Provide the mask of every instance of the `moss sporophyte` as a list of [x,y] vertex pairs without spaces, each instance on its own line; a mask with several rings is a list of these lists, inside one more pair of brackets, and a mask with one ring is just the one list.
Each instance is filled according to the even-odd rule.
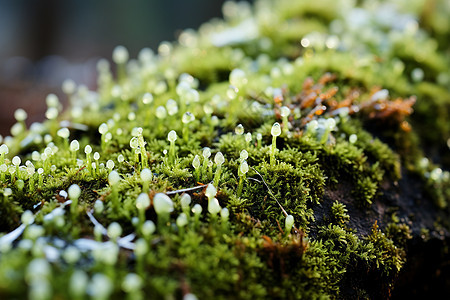
[[[61,299],[112,299],[125,297],[131,299],[251,299],[377,298],[388,298],[393,292],[409,258],[408,240],[424,243],[434,238],[447,240],[450,187],[448,148],[450,137],[448,118],[450,74],[446,66],[450,65],[448,31],[438,23],[450,14],[443,0],[425,12],[419,11],[420,3],[371,1],[319,0],[315,1],[259,0],[253,6],[246,2],[226,2],[223,7],[224,20],[213,20],[197,30],[181,30],[177,42],[163,42],[154,50],[145,48],[133,59],[124,45],[113,49],[112,65],[105,58],[97,61],[98,87],[96,91],[68,79],[61,86],[69,105],[65,110],[55,93],[46,96],[46,122],[29,124],[27,112],[18,108],[10,136],[0,136],[0,298]],[[442,217],[423,221],[419,208]]]

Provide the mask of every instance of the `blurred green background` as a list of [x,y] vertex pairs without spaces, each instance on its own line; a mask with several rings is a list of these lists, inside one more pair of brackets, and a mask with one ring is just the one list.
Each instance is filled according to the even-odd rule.
[[45,109],[45,95],[51,92],[61,95],[60,86],[64,79],[71,78],[78,83],[94,88],[96,80],[95,64],[99,57],[104,57],[110,59],[113,48],[119,44],[128,47],[131,57],[135,57],[141,48],[150,47],[155,50],[161,41],[174,41],[181,29],[196,28],[203,23],[213,18],[222,16],[221,9],[224,0],[167,0],[163,1],[151,0],[133,0],[129,1],[117,0],[0,0],[0,134],[4,136],[9,134],[9,128],[14,123],[13,112],[21,106],[29,113],[28,123],[42,120]]

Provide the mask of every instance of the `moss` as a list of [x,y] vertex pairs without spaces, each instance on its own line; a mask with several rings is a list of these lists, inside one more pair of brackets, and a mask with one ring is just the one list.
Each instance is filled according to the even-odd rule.
[[[417,226],[425,240],[444,225],[417,225],[390,212],[399,211],[398,204],[408,196],[408,207],[417,206],[412,193],[422,194],[441,216],[448,216],[450,180],[446,155],[448,139],[448,70],[442,67],[450,61],[445,45],[447,33],[428,17],[417,30],[410,14],[418,16],[421,11],[400,1],[393,15],[412,22],[400,31],[395,24],[380,22],[382,2],[359,1],[356,11],[344,1],[297,2],[260,0],[252,7],[244,3],[226,3],[224,21],[214,20],[195,31],[184,31],[177,43],[170,43],[171,52],[155,55],[144,50],[137,61],[119,62],[120,76],[116,80],[104,61],[99,63],[99,91],[87,91],[80,87],[71,95],[71,106],[55,118],[3,140],[8,149],[0,162],[0,298],[43,298],[83,298],[89,294],[103,293],[104,298],[180,298],[194,293],[198,298],[281,299],[387,298],[408,258],[407,244]],[[220,151],[224,158],[216,190],[208,187],[219,167],[214,156]],[[352,14],[362,12],[371,25],[355,31]],[[70,208],[66,191],[75,183],[81,190]],[[69,139],[56,135],[62,121],[68,121]],[[281,132],[273,148],[272,125],[281,123]],[[143,281],[130,289],[125,280],[130,274]],[[148,166],[152,180],[143,182],[140,171]],[[76,139],[80,146],[75,152],[67,145]],[[20,168],[11,164],[15,154],[21,158]],[[168,142],[168,133],[174,130],[178,139]],[[88,144],[92,149],[89,159],[83,150]],[[101,288],[92,286],[96,280],[104,281]],[[193,120],[182,118],[189,111]],[[112,169],[119,175],[109,179]],[[292,216],[295,225],[286,224]],[[440,10],[430,15],[442,16]]]

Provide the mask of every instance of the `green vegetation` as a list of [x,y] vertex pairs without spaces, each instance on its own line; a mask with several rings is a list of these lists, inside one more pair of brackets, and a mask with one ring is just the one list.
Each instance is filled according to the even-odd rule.
[[374,293],[364,283],[349,285],[354,274],[365,274],[373,289],[389,294],[407,257],[405,246],[412,233],[408,225],[391,211],[392,221],[381,225],[376,218],[364,229],[354,227],[347,205],[360,212],[370,209],[383,193],[407,175],[418,177],[426,199],[448,212],[450,193],[448,146],[450,139],[450,101],[449,6],[446,1],[435,1],[434,9],[425,9],[427,1],[359,1],[358,7],[348,0],[288,1],[258,1],[253,8],[247,3],[226,2],[223,21],[213,20],[196,31],[182,31],[177,42],[160,44],[157,54],[144,48],[136,59],[129,60],[126,47],[116,47],[112,57],[117,66],[117,77],[112,74],[107,59],[98,61],[98,91],[91,91],[68,80],[62,86],[70,101],[70,107],[64,111],[56,95],[47,96],[47,121],[25,128],[26,112],[18,109],[10,137],[1,138],[0,154],[0,298],[63,299],[110,299],[223,299],[296,299],[337,298],[350,294],[364,298]]

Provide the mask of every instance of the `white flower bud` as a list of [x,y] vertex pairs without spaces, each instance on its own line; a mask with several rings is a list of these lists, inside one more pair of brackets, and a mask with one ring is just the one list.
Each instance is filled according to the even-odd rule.
[[153,175],[150,169],[146,168],[144,168],[141,172],[140,176],[142,181],[144,182],[148,182],[152,180],[152,175]]
[[74,199],[76,200],[80,197],[81,193],[81,191],[80,187],[76,184],[72,184],[68,189],[68,193],[69,199],[74,200]]
[[21,160],[19,156],[14,156],[12,160],[12,164],[15,166],[19,166],[21,162]]
[[247,173],[249,169],[248,165],[246,161],[243,161],[240,166],[239,169],[241,174],[245,174]]
[[280,135],[281,133],[281,127],[279,123],[277,122],[275,122],[272,127],[271,131],[271,135],[276,137]]
[[191,196],[189,194],[185,193],[181,196],[180,202],[183,209],[184,208],[188,208],[191,202]]
[[156,227],[153,221],[149,220],[148,220],[144,222],[141,229],[144,236],[148,236],[147,237],[154,233],[156,229]]
[[198,216],[199,215],[202,213],[202,208],[200,204],[195,204],[193,208],[192,207],[192,212],[196,215]]
[[86,145],[84,151],[86,154],[90,154],[92,151],[92,147],[90,145]]
[[109,129],[107,124],[106,123],[102,123],[99,127],[98,129],[99,133],[103,135],[103,134],[107,133]]
[[136,202],[136,207],[140,210],[144,210],[149,207],[150,203],[150,201],[149,197],[147,193],[142,193],[137,197]]
[[167,214],[171,213],[174,209],[172,200],[165,194],[163,193],[158,193],[154,196],[153,200],[154,208],[157,214]]
[[182,213],[177,217],[176,222],[176,223],[178,227],[182,227],[186,226],[188,222],[187,217],[185,213]]
[[214,215],[218,214],[221,210],[221,207],[219,203],[217,198],[212,198],[214,199],[209,200],[208,205],[208,209],[209,213],[213,214]]
[[70,144],[70,151],[74,152],[79,150],[79,142],[77,140],[73,140]]
[[290,114],[290,109],[286,106],[282,106],[280,110],[280,113],[282,117],[288,117]]
[[208,159],[211,155],[211,149],[209,147],[205,147],[203,150],[203,153],[202,154],[205,159]]
[[197,155],[196,155],[193,160],[193,163],[192,164],[195,169],[198,169],[199,168],[201,163],[200,160],[199,156]]
[[70,134],[70,132],[68,128],[62,128],[58,130],[57,133],[58,136],[65,139],[69,138]]
[[169,142],[173,143],[174,142],[176,141],[177,137],[177,135],[175,131],[173,130],[171,130],[168,134],[168,138]]
[[117,64],[123,64],[127,62],[129,58],[129,54],[127,49],[123,46],[119,45],[120,46],[116,46],[116,47],[113,51],[112,57],[113,61]]
[[217,152],[217,153],[214,158],[215,163],[219,166],[223,164],[225,161],[225,159],[222,153],[221,152]]
[[244,128],[242,124],[238,124],[235,129],[236,136],[237,135],[242,135],[244,132]]
[[120,224],[116,222],[112,222],[108,227],[107,230],[108,236],[113,239],[117,239],[122,233],[122,228]]
[[292,228],[294,224],[294,217],[292,215],[288,215],[285,220],[285,227],[287,232],[289,232]]
[[23,121],[25,121],[26,120],[28,116],[25,110],[24,110],[20,108],[18,109],[14,112],[14,116],[15,118],[18,122]]
[[205,194],[209,200],[210,200],[216,196],[217,192],[216,186],[215,188],[214,185],[210,183],[210,185],[209,183],[206,189]]
[[121,180],[120,176],[118,172],[113,170],[114,171],[111,171],[108,177],[108,181],[111,186],[116,184]]

